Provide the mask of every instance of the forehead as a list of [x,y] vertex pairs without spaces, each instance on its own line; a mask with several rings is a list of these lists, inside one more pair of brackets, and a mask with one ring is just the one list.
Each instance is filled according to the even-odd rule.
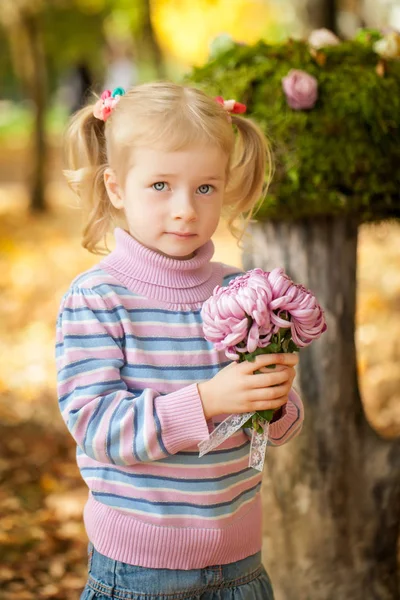
[[178,175],[183,174],[199,174],[209,176],[221,176],[227,167],[228,157],[220,148],[215,145],[209,144],[206,145],[191,147],[174,151],[168,151],[151,148],[143,146],[135,148],[132,153],[132,168],[143,170],[149,173]]

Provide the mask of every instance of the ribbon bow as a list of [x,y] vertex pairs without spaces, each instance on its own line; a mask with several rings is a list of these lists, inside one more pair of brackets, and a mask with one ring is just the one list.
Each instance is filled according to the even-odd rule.
[[[214,98],[217,103],[221,104],[224,109],[229,113],[233,114],[242,114],[246,112],[247,108],[244,104],[237,102],[232,99],[228,100],[224,100],[222,96],[218,96]],[[230,114],[228,114],[228,118],[231,122]]]
[[101,98],[96,102],[93,108],[93,114],[96,118],[101,120],[105,122],[108,118],[118,102],[125,93],[125,89],[118,87],[111,92],[111,90],[106,90],[101,94]]
[[[222,443],[242,427],[250,417],[256,413],[252,413],[236,414],[232,414],[215,428],[211,433],[209,437],[198,444],[199,450],[199,457],[201,457]],[[269,422],[265,421],[261,426],[263,430],[262,434],[252,429],[252,434],[249,461],[248,466],[260,471],[264,470],[263,469],[266,451],[268,442]]]

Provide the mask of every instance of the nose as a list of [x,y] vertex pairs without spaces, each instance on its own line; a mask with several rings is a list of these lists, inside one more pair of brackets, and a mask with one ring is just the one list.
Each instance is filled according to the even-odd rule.
[[174,194],[171,200],[172,204],[171,211],[171,215],[173,219],[181,219],[189,222],[197,219],[197,215],[194,203],[193,197],[189,191],[182,191],[182,192]]

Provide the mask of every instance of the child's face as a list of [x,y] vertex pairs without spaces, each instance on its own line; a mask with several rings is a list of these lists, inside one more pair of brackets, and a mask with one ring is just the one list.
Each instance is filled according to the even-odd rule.
[[227,156],[215,146],[209,145],[173,152],[168,152],[142,147],[133,150],[132,164],[127,173],[124,187],[115,192],[112,182],[112,176],[105,175],[106,186],[112,203],[118,208],[124,208],[130,234],[142,244],[164,255],[178,259],[186,259],[192,257],[195,250],[208,241],[216,230],[220,217],[226,181]]

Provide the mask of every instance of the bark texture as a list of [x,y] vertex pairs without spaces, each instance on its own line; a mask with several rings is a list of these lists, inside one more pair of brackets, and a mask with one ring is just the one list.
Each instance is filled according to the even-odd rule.
[[260,267],[267,271],[280,265],[295,282],[301,283],[313,291],[325,310],[328,328],[319,341],[301,351],[296,381],[305,405],[305,420],[302,434],[285,446],[268,450],[263,488],[264,508],[264,561],[273,581],[277,600],[395,600],[399,598],[399,567],[397,557],[400,511],[400,440],[390,442],[379,437],[370,426],[365,417],[358,389],[354,333],[356,294],[357,222],[342,217],[334,219],[316,219],[287,223],[252,223],[249,229],[252,238],[247,244],[243,259],[245,270]]
[[307,0],[305,6],[305,19],[311,29],[323,28],[327,28],[337,33],[337,16],[339,0]]

